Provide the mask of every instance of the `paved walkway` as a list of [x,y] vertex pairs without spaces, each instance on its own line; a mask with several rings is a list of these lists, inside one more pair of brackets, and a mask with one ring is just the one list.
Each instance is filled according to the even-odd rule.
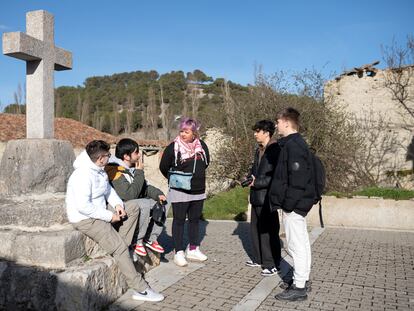
[[[142,303],[131,300],[128,292],[109,308],[113,310],[278,310],[414,310],[414,233],[382,231],[339,229],[325,229],[315,228],[311,232],[313,262],[311,275],[312,291],[305,302],[279,302],[273,296],[282,290],[278,287],[281,281],[279,276],[263,278],[260,274],[260,268],[247,267],[243,264],[248,258],[246,254],[250,251],[249,224],[245,223],[218,221],[203,222],[201,232],[203,237],[202,250],[210,257],[206,263],[191,263],[185,268],[178,268],[172,262],[171,222],[167,226],[167,233],[162,236],[162,243],[167,246],[166,263],[148,273],[146,277],[154,287],[165,295],[166,299],[160,303]],[[290,257],[283,251],[286,260],[282,266],[286,273],[289,269]]]

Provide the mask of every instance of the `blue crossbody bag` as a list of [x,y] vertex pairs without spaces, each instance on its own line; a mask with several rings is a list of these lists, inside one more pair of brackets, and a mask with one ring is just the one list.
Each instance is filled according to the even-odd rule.
[[171,169],[169,171],[169,187],[174,189],[191,190],[191,182],[196,166],[196,160],[197,162],[196,155],[195,156],[194,161],[193,172],[186,172],[178,171]]

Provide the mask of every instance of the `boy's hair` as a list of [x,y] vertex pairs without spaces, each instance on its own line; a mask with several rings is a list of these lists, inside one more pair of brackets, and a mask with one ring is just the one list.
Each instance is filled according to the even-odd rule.
[[99,158],[101,156],[104,154],[108,153],[110,149],[110,145],[106,142],[102,140],[93,140],[87,144],[85,148],[88,155],[93,162],[96,162]]
[[135,150],[139,151],[139,146],[137,142],[133,140],[128,138],[124,138],[119,141],[116,146],[115,152],[115,156],[120,159],[124,161],[124,155],[126,155],[130,156]]
[[295,128],[298,129],[299,129],[299,119],[300,115],[299,111],[294,108],[290,107],[288,107],[278,112],[276,116],[276,120],[281,119],[286,119],[292,122]]
[[254,131],[258,131],[262,130],[269,133],[269,136],[272,137],[275,131],[275,123],[269,120],[260,120],[259,122],[258,120],[252,128]]

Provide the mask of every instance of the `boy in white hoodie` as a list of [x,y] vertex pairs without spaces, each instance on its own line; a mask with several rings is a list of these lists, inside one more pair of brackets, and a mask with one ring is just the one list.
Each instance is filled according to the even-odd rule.
[[[128,247],[131,242],[137,222],[138,214],[137,202],[131,201],[124,205],[122,201],[108,182],[108,177],[104,169],[111,154],[109,153],[110,145],[101,140],[94,140],[87,144],[86,149],[76,159],[73,165],[75,169],[68,181],[66,200],[67,217],[74,228],[85,234],[96,242],[109,254],[115,259],[120,270],[125,276],[129,286],[134,289],[132,298],[136,300],[155,301],[162,301],[165,297],[151,289],[148,284],[136,270],[130,256]],[[113,228],[116,223],[117,230]]]

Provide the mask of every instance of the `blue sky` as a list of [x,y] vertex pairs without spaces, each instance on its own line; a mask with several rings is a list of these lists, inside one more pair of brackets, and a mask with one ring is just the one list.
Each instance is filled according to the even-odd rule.
[[[175,70],[192,71],[198,68],[214,78],[221,77],[243,84],[253,83],[255,64],[262,65],[264,72],[269,74],[280,70],[293,72],[314,68],[327,74],[334,72],[339,73],[346,69],[381,59],[381,44],[389,45],[394,37],[399,44],[405,43],[407,35],[414,34],[414,0],[344,0],[340,1],[330,0],[252,1],[248,0],[170,1],[140,1],[134,0],[112,1],[106,0],[14,1],[0,0],[0,32],[25,31],[25,12],[44,8],[55,16],[55,45],[72,51],[74,62],[73,71],[55,72],[55,86],[67,85],[72,86],[82,85],[86,77],[141,70],[157,70],[160,74]],[[22,61],[0,54],[0,103],[3,107],[13,101],[13,95],[19,83],[23,86],[25,82],[25,65]]]

